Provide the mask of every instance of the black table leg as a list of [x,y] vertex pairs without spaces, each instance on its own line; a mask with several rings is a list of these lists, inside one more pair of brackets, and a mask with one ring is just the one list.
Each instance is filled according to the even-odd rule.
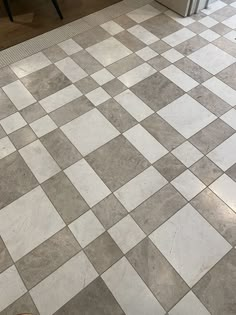
[[57,12],[61,19],[63,19],[63,16],[59,7],[57,0],[52,0],[53,3],[57,11]]
[[5,7],[6,10],[10,20],[13,22],[13,17],[11,12],[10,7],[8,0],[3,0]]

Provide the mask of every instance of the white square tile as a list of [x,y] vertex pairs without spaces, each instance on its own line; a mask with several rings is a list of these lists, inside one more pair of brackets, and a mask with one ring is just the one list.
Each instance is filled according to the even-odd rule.
[[32,73],[41,69],[51,64],[51,61],[41,52],[40,52],[36,54],[19,61],[15,63],[10,66],[11,68],[19,78],[21,78]]
[[115,78],[107,69],[103,68],[103,69],[91,75],[92,78],[100,85],[102,85],[114,79]]
[[40,183],[44,182],[46,180],[54,175],[60,171],[60,168],[39,140],[37,140],[32,143],[22,148],[19,152],[39,182]]
[[117,40],[115,38],[111,37],[86,49],[92,56],[96,59],[105,67],[129,55],[133,52],[130,50],[125,46]]
[[45,279],[33,288],[30,293],[35,303],[37,308],[41,314],[46,315],[52,315],[65,304],[77,294],[81,291],[90,283],[97,278],[98,275],[94,268],[84,253],[80,252],[68,261]]
[[37,187],[1,210],[0,215],[0,233],[14,261],[16,261],[25,255],[40,244],[49,238],[65,226],[65,224],[45,194],[40,186]]
[[168,184],[166,180],[155,168],[151,166],[117,190],[114,194],[129,212],[136,208],[140,204],[159,190],[165,185]]
[[35,98],[34,98],[21,82],[19,80],[5,86],[2,88],[12,102],[16,107],[19,111],[20,110],[36,102]]
[[100,87],[92,91],[85,95],[95,106],[97,106],[103,103],[112,97],[102,88]]
[[223,21],[222,24],[223,24],[233,29],[234,31],[236,28],[236,15],[233,15],[233,16]]
[[75,237],[83,248],[85,247],[94,240],[105,231],[104,227],[101,224],[97,218],[93,213],[91,210],[89,210],[69,225],[70,230],[71,230]]
[[199,34],[202,37],[210,42],[214,41],[215,40],[221,36],[217,33],[209,29]]
[[171,311],[169,311],[169,315],[190,315],[188,314],[197,315],[211,315],[205,307],[194,294],[190,291],[187,295],[185,295],[183,299],[182,299],[175,305]]
[[179,15],[173,11],[172,10],[168,10],[163,13],[170,17],[177,22],[184,26],[187,26],[195,22],[195,20],[193,18],[189,17],[183,17]]
[[48,114],[49,113],[59,108],[68,103],[81,96],[83,94],[73,85],[71,85],[67,87],[45,98],[39,102],[45,110]]
[[232,109],[226,113],[222,116],[220,118],[230,126],[236,130],[236,110],[234,109]]
[[51,118],[47,115],[37,120],[30,124],[30,126],[33,130],[37,136],[37,137],[41,137],[54,130],[58,127],[57,126]]
[[113,21],[109,21],[105,23],[100,26],[105,30],[111,35],[113,36],[123,31],[124,30],[120,25]]
[[214,183],[210,185],[210,189],[217,195],[230,207],[236,212],[236,193],[235,195],[236,189],[236,182],[230,178],[230,177],[225,174],[224,174],[219,178],[214,182]]
[[154,111],[148,106],[132,92],[130,90],[126,90],[120,94],[115,97],[115,100],[128,112],[139,122],[154,113]]
[[168,44],[173,47],[178,45],[187,40],[195,36],[196,34],[189,30],[190,29],[184,28],[163,38],[162,40]]
[[23,118],[20,114],[21,113],[17,112],[5,118],[0,121],[0,124],[3,128],[7,134],[9,134],[21,128],[27,124]]
[[67,39],[69,40],[66,40],[58,44],[58,45],[67,55],[71,55],[76,53],[82,50],[83,48],[72,39]]
[[181,70],[175,66],[173,65],[171,65],[166,68],[160,71],[160,73],[161,73],[178,86],[186,92],[190,91],[190,90],[199,85],[199,83],[186,74]]
[[61,70],[68,79],[73,83],[74,83],[84,78],[89,75],[82,69],[82,68],[69,57],[66,58],[55,63],[59,70]]
[[204,82],[203,85],[207,88],[212,92],[229,104],[229,105],[234,106],[236,105],[236,91],[217,78],[216,77],[212,77],[212,78]]
[[117,244],[124,254],[126,253],[143,239],[144,239],[146,235],[136,223],[130,215],[128,215],[125,217],[108,230],[109,233],[114,240]]
[[0,312],[4,310],[4,309],[15,301],[27,292],[27,291],[17,271],[15,266],[11,266],[11,267],[4,271],[5,272],[0,273]]
[[179,60],[185,56],[183,55],[176,50],[172,48],[172,49],[169,50],[163,53],[162,56],[172,63],[173,63]]
[[5,138],[0,139],[0,159],[1,159],[12,153],[16,150],[12,143],[8,137],[3,137]]
[[199,20],[198,22],[199,22],[209,28],[213,27],[215,25],[219,23],[214,19],[208,16],[206,17],[205,17]]
[[129,71],[118,77],[119,80],[128,87],[130,87],[138,83],[146,78],[147,78],[157,72],[156,71],[156,70],[146,63],[143,64]]
[[161,12],[156,9],[152,6],[148,4],[129,13],[126,15],[137,23],[140,23],[145,21],[161,13]]
[[159,54],[157,53],[149,47],[146,47],[136,52],[136,54],[140,57],[145,61],[147,61],[157,56]]
[[159,159],[163,156],[169,152],[144,128],[140,125],[138,124],[127,131],[123,134],[140,152],[150,163],[153,163]]
[[235,43],[236,34],[236,30],[232,30],[232,31],[224,35],[224,37],[230,40],[234,43]]
[[102,278],[122,308],[126,315],[164,315],[165,311],[134,269],[125,257],[124,257],[115,264],[104,273],[103,272]]
[[128,33],[129,32],[136,37],[141,41],[147,45],[149,45],[159,40],[160,39],[153,34],[140,25],[136,25],[128,29]]
[[76,147],[80,152],[84,156],[88,154],[119,135],[119,133],[115,127],[96,109],[90,111],[61,127],[61,129],[69,139]]
[[207,155],[210,159],[224,171],[225,171],[229,168],[235,163],[236,163],[236,133],[233,135],[217,147]]
[[199,160],[199,159],[203,157],[203,154],[190,143],[189,144],[188,140],[172,151],[172,154],[176,157],[187,167],[189,167]]
[[230,55],[224,51],[212,44],[208,44],[208,45],[196,51],[188,56],[189,60],[190,59],[205,69],[209,72],[214,75],[221,71],[235,62],[235,58]]
[[160,110],[158,114],[164,119],[173,127],[179,131],[185,138],[189,138],[203,128],[216,119],[216,116],[214,115],[199,103],[188,95],[186,94],[179,98]]
[[232,3],[229,5],[235,8],[236,8],[236,1]]
[[98,203],[111,193],[110,191],[100,178],[85,160],[82,159],[65,170],[66,175],[67,175],[73,184],[88,204],[91,207]]
[[231,248],[231,246],[206,220],[189,204],[180,210],[161,226],[152,233],[150,237],[153,242],[185,281],[191,287],[207,273]]
[[200,12],[202,12],[207,15],[209,15],[222,8],[226,6],[227,4],[222,1],[218,0],[219,1],[215,1],[209,4],[207,9],[204,9]]

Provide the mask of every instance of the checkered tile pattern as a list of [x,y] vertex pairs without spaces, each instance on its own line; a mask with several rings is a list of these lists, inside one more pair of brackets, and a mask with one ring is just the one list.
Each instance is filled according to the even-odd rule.
[[0,70],[0,315],[6,315],[29,312],[35,315],[69,314],[106,315],[231,315],[236,313],[235,289],[236,285],[236,44],[236,1],[216,1],[198,15],[184,19],[153,1],[127,1],[130,5],[129,12],[74,37],[48,50],[36,54]]

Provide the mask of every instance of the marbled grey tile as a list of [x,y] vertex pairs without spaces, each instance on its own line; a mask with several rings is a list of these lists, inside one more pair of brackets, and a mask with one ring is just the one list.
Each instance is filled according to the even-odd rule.
[[122,15],[114,19],[114,22],[118,23],[119,25],[125,29],[126,29],[130,28],[136,24],[135,22],[126,15]]
[[204,157],[198,161],[193,165],[192,165],[190,169],[204,184],[208,186],[209,185],[220,176],[223,174],[222,170],[217,166],[210,160],[206,157]]
[[115,78],[115,79],[112,80],[103,85],[103,89],[109,94],[113,97],[121,93],[127,89],[127,88],[122,82]]
[[86,77],[81,80],[77,81],[74,85],[84,94],[86,94],[99,87],[99,86],[95,80],[89,76],[87,77]]
[[103,280],[99,277],[90,284],[54,314],[55,315],[76,315],[80,314],[87,315],[125,315],[125,314],[115,299],[110,291],[105,284]]
[[68,86],[71,84],[70,80],[54,65],[49,65],[47,67],[37,71],[23,78],[22,81],[25,86],[29,91],[35,98],[36,100],[40,100],[47,97]]
[[12,258],[11,257],[1,237],[0,238],[0,273],[1,273],[13,264]]
[[132,54],[128,56],[108,66],[107,68],[113,75],[118,77],[119,76],[142,64],[143,64],[143,60],[135,54]]
[[110,36],[111,35],[102,28],[103,27],[97,26],[93,28],[80,34],[73,37],[74,42],[75,41],[81,46],[85,49],[110,37]]
[[122,135],[114,139],[95,151],[89,154],[86,158],[87,161],[104,182],[113,192],[125,184],[134,177],[143,171],[149,166],[149,162],[131,145],[129,141],[125,139],[123,135]]
[[207,27],[201,23],[197,21],[187,26],[187,28],[191,30],[193,32],[197,34],[199,34],[208,29],[207,28]]
[[12,304],[6,308],[6,309],[1,312],[0,311],[0,315],[9,315],[24,314],[28,315],[27,314],[39,315],[39,313],[29,293],[27,293],[21,297]]
[[52,46],[44,50],[43,51],[43,52],[52,63],[54,63],[63,59],[67,57],[67,54],[57,45],[53,46]]
[[16,148],[17,149],[19,150],[20,149],[26,145],[36,140],[37,138],[35,134],[30,127],[31,126],[26,125],[26,126],[10,134],[9,137],[12,142]]
[[41,140],[42,143],[55,160],[59,166],[63,169],[67,168],[68,167],[76,162],[82,158],[81,154],[78,151],[72,144],[60,129],[56,129],[42,137]]
[[141,122],[141,125],[150,133],[165,147],[170,151],[172,150],[181,144],[185,141],[185,138],[163,119],[158,115],[157,114],[153,114]]
[[115,34],[115,38],[121,42],[121,43],[127,47],[132,51],[135,52],[139,50],[140,50],[146,46],[145,44],[136,37],[130,33],[126,31],[124,31],[120,33],[116,35]]
[[155,296],[164,308],[167,311],[171,309],[189,290],[188,286],[171,265],[156,247],[150,239],[146,238],[135,247],[126,255],[129,261],[133,266],[138,273],[146,284],[151,290]]
[[219,22],[222,22],[228,18],[233,17],[231,16],[236,15],[236,8],[235,8],[231,6],[224,6],[224,7],[212,13],[210,16],[212,18]]
[[235,181],[236,181],[236,163],[226,171],[226,174],[230,177]]
[[193,291],[204,305],[210,311],[212,315],[234,315],[236,308],[236,303],[234,290],[236,285],[236,250],[232,249],[229,253],[204,276],[196,285],[193,289]]
[[35,103],[35,104],[29,106],[20,111],[20,112],[23,117],[29,124],[38,119],[46,115],[47,114],[43,108],[39,103]]
[[149,234],[157,228],[168,219],[184,206],[187,202],[172,185],[168,184],[159,191],[152,196],[131,212],[131,215],[137,223],[146,234]]
[[203,47],[209,43],[208,41],[204,39],[200,36],[197,35],[186,41],[176,46],[175,49],[184,55],[188,56],[189,55],[194,52]]
[[161,40],[160,40],[148,46],[152,49],[158,53],[161,54],[165,52],[170,49],[171,49],[171,45],[170,47],[168,44]]
[[17,80],[18,79],[14,73],[11,69],[11,68],[7,66],[2,68],[1,67],[0,76],[0,87],[2,87],[11,83]]
[[231,109],[231,106],[224,101],[202,85],[200,85],[190,91],[189,94],[192,97],[200,103],[218,117],[222,115],[226,112]]
[[171,181],[182,173],[186,170],[186,166],[173,155],[170,153],[169,153],[154,163],[153,165],[161,174],[163,176],[169,181]]
[[232,29],[227,26],[221,23],[219,23],[215,25],[210,29],[213,31],[217,33],[222,36],[226,34],[231,31],[231,30]]
[[75,54],[70,57],[83,69],[90,75],[102,69],[103,67],[100,63],[87,52],[84,50],[82,50]]
[[38,185],[38,183],[34,176],[18,152],[15,152],[10,155],[0,160],[0,209],[4,207],[20,197],[34,188]]
[[209,189],[207,188],[194,198],[191,202],[192,206],[215,228],[218,232],[224,236],[227,241],[234,246],[236,245],[236,213],[231,209],[219,198]]
[[23,257],[15,264],[27,288],[30,289],[41,281],[53,272],[59,267],[71,258],[81,250],[80,246],[69,229],[65,228],[55,234],[50,238],[28,254]]
[[59,127],[82,115],[94,108],[94,106],[85,96],[81,96],[83,97],[78,98],[54,111],[50,114],[50,116],[53,120]]
[[99,106],[98,108],[107,119],[122,133],[131,128],[132,127],[137,124],[137,121],[118,103],[113,99],[110,99],[104,103]]
[[111,237],[106,231],[86,247],[84,251],[96,270],[100,274],[104,272],[106,270],[123,256],[123,254],[120,249]]
[[131,91],[134,93],[142,100],[151,108],[155,111],[157,111],[175,100],[180,97],[184,94],[183,90],[181,89],[160,73],[156,73],[148,78],[140,82],[131,88]]
[[[236,90],[236,63],[233,64],[219,73],[217,74],[217,78],[224,82],[226,84],[230,86],[231,88]],[[236,42],[235,43],[236,45]]]
[[234,43],[228,39],[223,37],[221,37],[217,39],[213,42],[214,45],[223,50],[229,54],[236,58],[236,54],[235,43]]
[[57,210],[65,222],[68,224],[75,220],[81,215],[86,212],[89,208],[88,206],[77,190],[72,184],[63,172],[62,172],[52,177],[48,180],[42,184],[42,187]]
[[207,154],[215,148],[232,135],[234,134],[235,130],[228,125],[229,124],[224,123],[221,119],[217,119],[194,135],[188,140],[204,154],[206,155]]
[[111,227],[127,215],[127,211],[126,210],[123,206],[113,194],[112,194],[106,198],[92,208],[92,210],[99,220],[103,225],[105,229],[109,229]]
[[4,130],[0,124],[0,139],[6,136],[6,134]]
[[160,71],[165,68],[169,66],[170,64],[170,62],[168,60],[161,56],[157,56],[155,57],[148,61],[148,62],[152,67],[158,71]]
[[5,118],[10,115],[16,112],[17,110],[16,108],[10,100],[6,95],[0,87],[0,102],[1,106],[0,107],[0,120]]

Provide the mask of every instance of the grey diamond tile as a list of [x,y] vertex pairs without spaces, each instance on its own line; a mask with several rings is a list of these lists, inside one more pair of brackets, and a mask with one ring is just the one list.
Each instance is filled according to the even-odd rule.
[[209,189],[207,188],[192,200],[191,203],[194,208],[221,234],[222,234],[229,243],[235,246],[236,242],[236,213],[231,209],[219,198]]
[[187,202],[172,185],[168,184],[168,185],[164,187],[131,212],[131,216],[133,217],[136,222],[142,229],[146,234],[150,234],[152,232],[185,205]]
[[[95,151],[88,155],[86,159],[95,171],[109,188],[113,191],[119,188],[148,167],[149,163],[130,143],[121,135]],[[135,165],[135,168],[132,166]]]
[[209,43],[208,41],[204,39],[200,36],[197,35],[190,39],[176,46],[175,45],[175,49],[184,55],[188,56],[189,55],[194,52],[203,47]]
[[5,68],[1,68],[0,77],[0,87],[2,87],[17,80],[18,79],[15,74],[11,69],[10,67],[3,67]]
[[102,27],[98,26],[94,28],[93,28],[74,37],[73,40],[75,41],[81,46],[85,49],[86,48],[102,41],[110,37],[110,34],[103,29]]
[[107,232],[105,232],[91,243],[85,248],[85,252],[91,262],[99,274],[103,273],[106,270],[118,260],[123,256],[123,254],[120,249],[111,237]]
[[173,155],[170,153],[166,155],[153,164],[154,167],[169,181],[171,181],[182,173],[186,170],[186,166]]
[[222,36],[226,34],[231,31],[231,29],[225,25],[221,23],[219,23],[217,24],[211,28],[211,30],[217,33]]
[[103,225],[106,229],[108,229],[127,215],[127,211],[126,210],[123,206],[117,199],[114,195],[110,195],[92,208],[92,210]]
[[127,89],[127,88],[122,82],[117,79],[114,79],[110,81],[103,85],[103,89],[109,94],[113,97],[121,93]]
[[234,134],[235,130],[221,120],[217,119],[194,135],[189,139],[190,142],[200,150],[203,154],[207,154],[232,135]]
[[134,52],[135,52],[145,47],[146,45],[136,37],[130,33],[126,31],[124,31],[116,35],[115,36],[116,40],[117,39],[124,45]]
[[22,158],[19,154],[16,152],[0,160],[0,209],[4,207],[20,197],[34,188],[38,185],[37,181],[26,164]]
[[3,128],[2,127],[1,125],[0,127],[0,139],[1,139],[6,136],[6,134]]
[[202,24],[197,21],[193,23],[189,25],[188,24],[188,29],[189,29],[194,32],[194,33],[199,34],[208,29],[207,28],[206,26]]
[[99,109],[106,118],[122,133],[129,129],[138,123],[137,122],[137,121],[118,103],[113,99],[110,99],[104,103],[99,106]]
[[122,15],[120,16],[115,19],[114,18],[114,22],[118,23],[119,25],[125,29],[126,29],[130,28],[136,24],[135,22],[126,15]]
[[52,63],[54,63],[63,59],[67,57],[67,54],[57,45],[50,47],[44,50],[43,52]]
[[170,62],[168,60],[161,56],[157,56],[155,57],[148,61],[148,62],[152,67],[158,71],[159,71],[169,66],[170,64]]
[[84,50],[81,51],[71,56],[74,61],[83,69],[90,75],[102,69],[103,68],[101,64],[94,58],[88,53]]
[[3,242],[2,238],[0,236],[0,273],[1,273],[13,264],[12,258],[11,257],[4,243]]
[[51,113],[50,112],[50,116],[53,120],[59,127],[82,115],[94,108],[93,104],[84,96],[81,97],[63,106]]
[[53,65],[49,65],[49,66],[33,73],[23,78],[22,81],[25,86],[35,98],[36,100],[40,100],[47,97],[48,96],[55,93],[60,90],[70,85],[71,83],[69,79],[56,67]]
[[170,47],[168,44],[161,40],[160,40],[148,46],[152,49],[158,53],[161,54],[165,52],[170,49],[171,49],[171,45]]
[[107,68],[113,75],[118,77],[119,76],[142,64],[143,64],[143,60],[135,54],[132,54],[114,63],[107,67]]
[[59,166],[63,169],[64,169],[73,164],[82,158],[81,154],[78,151],[71,143],[68,139],[60,129],[57,129],[47,134],[43,137],[41,138],[41,142],[56,161]]
[[0,110],[0,120],[5,118],[10,115],[16,112],[17,111],[16,108],[10,100],[6,95],[0,87],[0,105],[1,103]]
[[16,149],[20,149],[26,145],[36,140],[37,138],[35,134],[29,126],[28,125],[10,134],[9,137],[12,142],[16,148]]
[[208,186],[209,185],[220,176],[223,174],[222,170],[218,167],[210,160],[206,157],[203,157],[202,159],[197,162],[193,165],[192,165],[190,169],[204,184]]
[[185,138],[163,119],[158,115],[157,114],[153,114],[141,122],[141,125],[155,138],[164,146],[169,150],[172,150],[181,144],[185,141]]
[[23,117],[29,124],[38,119],[46,115],[46,113],[42,106],[38,103],[36,103],[34,104],[29,106],[25,108],[20,112]]
[[21,297],[8,307],[0,313],[2,315],[7,315],[26,314],[30,314],[39,315],[39,313],[29,293],[27,293]]
[[178,87],[163,75],[159,73],[155,73],[155,74],[132,87],[131,90],[134,93],[142,100],[151,108],[155,111],[157,111],[170,103],[180,97],[184,94],[183,90]]
[[213,42],[215,46],[218,46],[216,47],[220,48],[229,54],[236,58],[236,54],[235,43],[234,43],[226,38],[222,37],[219,38]]
[[167,312],[170,309],[188,292],[189,288],[183,280],[171,265],[164,257],[151,241],[147,238],[146,238],[134,248],[126,255],[129,261],[147,285],[164,308]]
[[231,6],[226,6],[218,10],[210,15],[211,17],[212,18],[219,22],[221,22],[225,20],[230,17],[231,17],[236,14],[236,8],[235,8]]
[[235,76],[236,70],[236,63],[234,63],[234,64],[230,66],[224,70],[220,72],[217,76],[217,78],[224,82],[224,83],[228,85],[234,89],[236,90],[236,74]]
[[80,80],[74,84],[83,94],[86,94],[99,87],[99,86],[95,80],[89,76],[87,77],[86,77],[81,80]]
[[236,164],[235,164],[227,170],[226,174],[230,177],[235,181],[236,181]]
[[88,206],[84,200],[76,189],[69,180],[64,173],[61,172],[48,180],[41,185],[47,195],[63,219],[67,224],[71,223],[73,221],[88,210]]
[[235,312],[236,306],[234,290],[236,283],[236,278],[232,275],[235,275],[236,271],[236,250],[232,249],[219,263],[215,265],[212,270],[201,279],[193,289],[194,292],[200,300],[211,313],[213,315],[218,315],[222,314],[227,315],[233,315]]

